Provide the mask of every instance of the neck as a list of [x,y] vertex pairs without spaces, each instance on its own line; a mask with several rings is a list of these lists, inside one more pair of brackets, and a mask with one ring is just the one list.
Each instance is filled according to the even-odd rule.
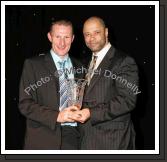
[[96,54],[101,51],[101,50],[107,46],[109,42],[107,41],[103,47],[103,48],[102,47],[99,51],[93,52],[94,55],[98,55]]
[[67,55],[63,56],[60,56],[58,55],[63,61],[64,59]]

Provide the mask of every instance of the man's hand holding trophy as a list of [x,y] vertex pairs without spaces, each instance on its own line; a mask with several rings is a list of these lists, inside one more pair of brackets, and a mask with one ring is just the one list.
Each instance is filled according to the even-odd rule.
[[68,106],[69,106],[72,108],[69,110],[73,112],[68,114],[68,118],[73,121],[83,123],[90,117],[90,112],[88,108],[82,108],[82,104],[84,93],[85,87],[87,83],[87,80],[83,79],[73,78],[75,79],[68,79],[67,83],[68,85]]

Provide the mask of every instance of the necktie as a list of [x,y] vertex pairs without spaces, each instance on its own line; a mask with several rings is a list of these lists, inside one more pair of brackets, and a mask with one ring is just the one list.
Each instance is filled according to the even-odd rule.
[[66,76],[67,77],[65,73],[65,65],[66,61],[60,61],[62,62],[58,62],[60,67],[60,72],[61,72],[59,76],[60,93],[60,111],[67,107],[68,100],[67,89],[68,88],[67,85],[67,80]]
[[93,72],[94,68],[96,64],[97,58],[97,56],[93,56],[93,58],[90,65],[88,72],[86,75],[86,77],[85,77],[88,82],[88,86],[89,85]]

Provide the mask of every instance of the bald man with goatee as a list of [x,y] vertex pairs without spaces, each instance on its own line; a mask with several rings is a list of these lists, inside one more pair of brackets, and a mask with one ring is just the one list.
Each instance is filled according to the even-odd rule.
[[[133,124],[131,118],[131,112],[135,107],[137,95],[135,95],[134,91],[128,85],[132,84],[138,87],[138,69],[134,60],[134,59],[129,56],[121,51],[116,49],[108,40],[108,29],[102,19],[98,17],[91,17],[85,21],[83,28],[83,33],[86,45],[92,52],[92,58],[89,65],[88,70],[86,77],[88,83],[86,88],[82,110],[78,111],[81,117],[76,119],[77,121],[82,123],[81,126],[82,139],[81,144],[81,149],[86,150],[131,150],[135,149],[135,132]],[[121,79],[127,82],[126,83],[121,81]]]

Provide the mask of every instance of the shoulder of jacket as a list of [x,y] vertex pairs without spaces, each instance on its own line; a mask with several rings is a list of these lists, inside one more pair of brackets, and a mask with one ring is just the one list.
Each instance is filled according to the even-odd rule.
[[47,54],[48,53],[41,53],[37,55],[26,59],[27,62],[38,62],[43,60]]
[[133,60],[135,59],[131,56],[131,55],[126,52],[123,51],[119,49],[116,49],[115,54],[116,57],[118,57],[118,59],[123,61],[128,59]]
[[130,55],[126,52],[123,51],[119,49],[115,49],[115,54],[113,58],[114,60],[114,65],[119,65],[119,66],[123,64],[134,63],[135,63],[135,59]]

